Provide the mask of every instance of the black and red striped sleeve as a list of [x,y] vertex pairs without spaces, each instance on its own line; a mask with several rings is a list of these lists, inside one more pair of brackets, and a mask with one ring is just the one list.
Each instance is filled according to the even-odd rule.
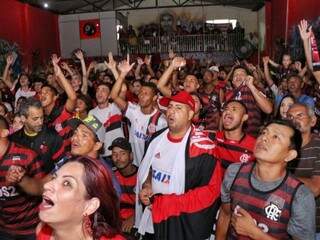
[[[221,176],[221,169],[220,164],[215,164],[215,166],[211,173],[211,177],[207,185],[201,186],[191,189],[185,193],[180,195],[175,194],[165,195],[159,195],[155,197],[154,201],[152,206],[153,218],[154,223],[159,223],[166,220],[171,217],[179,216],[181,214],[193,214],[201,211],[212,206],[217,200],[218,202],[220,198]],[[203,169],[203,172],[207,172],[209,169]],[[216,161],[212,159],[212,161]]]

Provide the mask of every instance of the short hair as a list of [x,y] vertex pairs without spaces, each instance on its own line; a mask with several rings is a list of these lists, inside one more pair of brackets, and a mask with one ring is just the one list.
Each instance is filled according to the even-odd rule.
[[236,66],[233,70],[233,74],[236,70],[241,69],[245,71],[248,76],[250,73],[247,67],[240,65],[238,66]]
[[96,87],[96,89],[100,86],[106,86],[109,90],[110,92],[112,88],[111,84],[103,82],[99,82]]
[[58,96],[58,92],[56,88],[49,84],[44,84],[41,88],[41,89],[45,87],[49,88],[53,93],[55,96]]
[[228,101],[224,104],[223,109],[229,104],[232,103],[238,103],[244,108],[245,112],[245,114],[248,114],[248,110],[246,106],[241,100],[232,99]]
[[295,107],[299,106],[305,108],[307,111],[307,113],[310,118],[315,117],[315,112],[313,108],[308,105],[304,103],[299,103],[297,102],[292,105],[290,107],[288,111],[292,108]]
[[8,129],[9,131],[9,124],[6,118],[0,115],[0,128],[3,129]]
[[19,112],[21,116],[23,116],[27,117],[29,112],[30,107],[34,107],[38,109],[42,109],[42,105],[40,101],[39,100],[32,97],[31,97],[29,98],[28,98],[24,101],[20,107]]
[[153,91],[154,95],[157,95],[158,91],[156,84],[155,84],[152,82],[143,82],[141,83],[142,87],[147,87],[151,89]]
[[90,97],[90,96],[82,94],[78,94],[77,97],[78,99],[83,101],[85,103],[87,111],[91,110],[93,107],[93,102],[91,98]]
[[302,137],[301,133],[295,126],[291,121],[287,120],[276,119],[267,123],[264,128],[272,124],[277,124],[291,128],[293,130],[293,134],[290,138],[290,143],[289,148],[297,151],[298,152],[299,152],[302,144]]
[[293,74],[289,74],[287,77],[287,81],[288,81],[292,78],[296,78],[300,80],[300,82],[303,82],[303,78],[299,75],[296,73],[291,73]]

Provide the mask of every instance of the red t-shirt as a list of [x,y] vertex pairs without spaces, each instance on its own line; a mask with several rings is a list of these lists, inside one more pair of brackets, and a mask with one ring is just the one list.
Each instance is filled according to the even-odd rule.
[[[40,230],[37,234],[37,240],[50,240],[50,239],[53,235],[53,230],[49,225],[45,224]],[[105,237],[104,236],[100,237],[100,240],[125,240],[125,238],[124,237],[120,235],[116,235],[116,236],[111,238]]]

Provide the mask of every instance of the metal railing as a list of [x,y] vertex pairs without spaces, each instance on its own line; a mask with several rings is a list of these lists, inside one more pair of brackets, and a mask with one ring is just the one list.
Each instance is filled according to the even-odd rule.
[[119,41],[119,53],[127,52],[133,54],[142,54],[163,53],[167,53],[171,49],[175,52],[206,52],[217,51],[228,52],[232,51],[235,45],[243,40],[244,38],[243,34],[231,33],[222,33],[220,34],[210,34],[188,35],[180,35],[162,36],[146,38],[138,38],[135,42],[135,44],[128,44],[127,41]]

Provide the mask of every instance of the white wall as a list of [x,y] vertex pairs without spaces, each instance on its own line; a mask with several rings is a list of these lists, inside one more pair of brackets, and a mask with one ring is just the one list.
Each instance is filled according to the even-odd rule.
[[[117,52],[117,44],[116,23],[115,12],[103,12],[99,13],[88,13],[84,14],[62,15],[59,16],[59,24],[60,38],[61,54],[63,58],[71,58],[71,53],[74,49],[79,48],[83,49],[86,52],[87,56],[105,56],[110,51],[116,54]],[[80,40],[79,20],[96,19],[100,19],[101,37],[102,38],[96,39]]]
[[128,12],[128,23],[137,28],[142,25],[152,23],[152,22],[159,23],[159,16],[163,13],[167,12],[171,13],[176,16],[186,16],[192,20],[202,20],[227,19],[237,19],[246,30],[246,33],[253,32],[258,32],[257,22],[258,20],[258,13],[250,10],[236,7],[224,6],[208,6],[204,7],[196,7],[174,8],[168,8],[150,9],[136,10],[124,11],[122,12],[125,16]]

